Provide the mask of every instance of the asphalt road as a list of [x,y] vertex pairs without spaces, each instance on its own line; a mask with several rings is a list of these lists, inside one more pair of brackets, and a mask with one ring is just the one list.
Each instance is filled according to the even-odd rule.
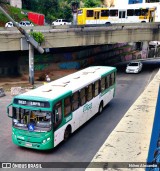
[[[77,131],[73,134],[67,142],[62,142],[59,146],[52,150],[48,151],[38,151],[26,148],[19,147],[13,144],[11,138],[11,119],[7,117],[6,111],[6,107],[11,101],[12,97],[8,94],[4,97],[0,97],[0,117],[1,115],[0,124],[0,162],[66,162],[71,165],[75,162],[82,162],[83,165],[86,162],[90,162],[96,153],[109,135],[118,123],[125,113],[137,98],[139,96],[158,70],[160,64],[156,62],[151,64],[145,62],[143,70],[140,74],[124,74],[124,66],[118,67],[116,96],[107,106],[104,110],[102,114],[96,116],[89,121]],[[40,170],[69,171],[84,171],[86,168],[63,168],[64,166],[62,163],[62,168],[58,168],[42,169]],[[18,169],[11,169],[14,170],[20,170]],[[3,170],[9,170],[8,168]],[[32,169],[26,169],[29,170],[34,170]]]

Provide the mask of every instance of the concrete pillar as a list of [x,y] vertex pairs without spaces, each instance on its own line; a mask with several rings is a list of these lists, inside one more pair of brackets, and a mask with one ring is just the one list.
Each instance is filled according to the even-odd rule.
[[77,25],[77,13],[73,13],[73,25]]
[[148,54],[149,42],[148,41],[144,41],[142,44],[142,48],[141,55],[142,59],[144,59],[148,58]]

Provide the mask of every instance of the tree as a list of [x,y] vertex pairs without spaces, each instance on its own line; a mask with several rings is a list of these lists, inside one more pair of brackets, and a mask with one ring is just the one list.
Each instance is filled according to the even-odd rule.
[[45,15],[47,20],[51,20],[52,18],[52,16],[57,16],[58,14],[59,9],[59,5],[58,0],[39,0],[38,3],[39,1],[38,6],[38,11],[44,14]]
[[86,0],[84,3],[84,7],[89,7],[87,8],[92,7],[97,7],[101,5],[100,1],[94,0]]

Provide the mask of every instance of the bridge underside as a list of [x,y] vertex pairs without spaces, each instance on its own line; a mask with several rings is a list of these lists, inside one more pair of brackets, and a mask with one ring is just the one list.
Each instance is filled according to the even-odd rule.
[[[148,47],[144,46],[140,41],[136,43],[129,43],[131,44],[125,43],[113,44],[97,46],[78,47],[66,48],[54,48],[46,49],[45,54],[40,54],[36,51],[34,58],[35,79],[39,79],[47,72],[53,72],[54,70],[69,69],[78,69],[92,65],[114,65],[118,63],[124,62],[128,62],[132,60],[145,60],[153,58],[160,56],[160,50],[158,47],[156,50],[152,48],[148,52]],[[17,75],[25,76],[28,80],[28,69],[29,71],[28,62],[29,64],[28,57],[28,51],[15,51],[11,52],[1,52],[0,55],[1,62],[0,63],[0,76],[6,77],[7,76],[19,76]]]

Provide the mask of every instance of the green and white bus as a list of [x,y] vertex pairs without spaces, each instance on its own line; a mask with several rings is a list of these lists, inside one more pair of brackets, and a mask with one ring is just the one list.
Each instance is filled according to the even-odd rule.
[[12,103],[8,105],[7,109],[8,117],[12,118],[12,140],[15,145],[41,150],[45,150],[53,148],[58,145],[62,141],[67,139],[70,135],[72,133],[98,112],[101,113],[104,107],[107,103],[111,101],[115,94],[116,78],[116,67],[97,66],[93,66],[79,71],[44,85],[37,88],[14,97]]

